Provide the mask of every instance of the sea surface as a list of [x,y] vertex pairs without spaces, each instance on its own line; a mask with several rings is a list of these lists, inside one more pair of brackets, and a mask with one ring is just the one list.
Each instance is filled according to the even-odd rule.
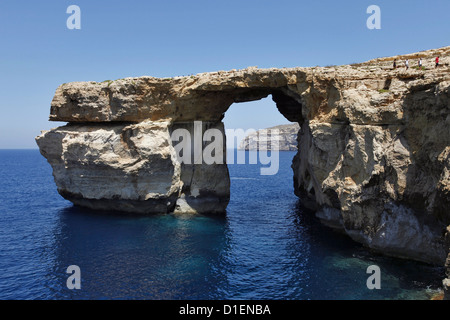
[[[280,152],[280,171],[274,176],[261,176],[259,165],[241,164],[229,165],[231,180],[231,199],[225,217],[168,215],[136,216],[107,212],[97,212],[73,206],[57,193],[50,166],[37,150],[0,150],[0,299],[267,299],[290,300],[317,299],[428,299],[440,289],[444,270],[426,264],[386,257],[372,252],[342,235],[322,225],[314,218],[313,213],[304,209],[293,191],[291,162],[295,152]],[[380,266],[381,273],[381,289],[368,290],[366,283],[368,277],[367,268],[372,265]],[[66,285],[69,265],[78,265],[81,271],[81,289],[69,290]]]

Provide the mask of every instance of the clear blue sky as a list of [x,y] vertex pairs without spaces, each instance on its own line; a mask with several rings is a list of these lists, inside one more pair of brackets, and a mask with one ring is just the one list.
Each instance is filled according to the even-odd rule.
[[[449,45],[450,25],[450,0],[380,0],[318,1],[254,0],[200,1],[194,0],[164,1],[64,0],[38,1],[0,0],[0,148],[36,148],[34,138],[40,131],[61,125],[47,121],[52,97],[59,84],[74,81],[99,81],[145,75],[164,77],[255,66],[262,68],[327,65],[360,62],[374,58],[441,47]],[[261,101],[232,106],[225,118],[227,128],[234,127],[258,129],[286,122],[269,98]],[[382,30],[370,30],[366,28],[367,8],[371,3],[381,7]],[[74,4],[81,8],[81,30],[66,29],[67,7]]]

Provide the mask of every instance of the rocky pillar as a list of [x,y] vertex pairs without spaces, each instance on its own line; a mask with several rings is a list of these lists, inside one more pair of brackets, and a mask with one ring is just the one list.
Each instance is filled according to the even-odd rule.
[[178,122],[174,123],[171,129],[172,142],[181,165],[181,179],[183,186],[174,211],[176,213],[207,213],[209,214],[224,213],[228,204],[230,196],[230,181],[228,169],[226,162],[226,140],[224,126],[222,122],[190,121],[192,122]]
[[[78,205],[94,209],[148,214],[155,213],[223,213],[228,203],[230,182],[226,162],[225,136],[223,122],[199,122],[175,123],[168,121],[153,121],[147,120],[137,123],[101,123],[71,124],[44,132],[36,138],[41,152],[53,168],[53,175],[60,194],[66,199]],[[184,138],[177,137],[178,141],[174,143],[173,138],[178,131]],[[183,148],[183,138],[189,141],[189,147]],[[180,155],[189,160],[185,161]]]

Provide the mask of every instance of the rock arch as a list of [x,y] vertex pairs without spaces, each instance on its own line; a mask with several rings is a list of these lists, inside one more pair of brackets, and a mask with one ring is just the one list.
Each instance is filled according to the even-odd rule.
[[[194,121],[203,121],[202,131],[208,128],[224,129],[221,120],[232,103],[256,100],[272,95],[279,111],[289,120],[300,123],[299,151],[293,163],[295,193],[316,210],[316,214],[325,224],[341,230],[357,241],[388,254],[429,262],[442,263],[447,252],[442,239],[446,225],[450,224],[450,215],[441,209],[450,207],[450,128],[448,115],[450,111],[450,73],[448,68],[419,70],[391,70],[392,57],[350,66],[319,68],[259,69],[255,67],[242,70],[221,71],[185,77],[166,78],[140,77],[101,82],[78,82],[60,85],[51,104],[50,120],[69,122],[66,126],[43,132],[37,139],[40,150],[52,166],[56,184],[61,195],[76,204],[98,209],[118,209],[131,212],[184,212],[217,213],[225,210],[229,197],[229,178],[226,164],[183,166],[178,162],[170,136],[173,129],[182,128],[192,132]],[[445,57],[450,51],[449,47],[440,49],[440,57]],[[432,57],[437,51],[421,53],[422,57]]]
[[[285,71],[250,69],[202,74],[196,76],[161,79],[148,77],[130,78],[113,81],[63,84],[57,90],[51,106],[50,120],[70,122],[65,126],[49,132],[37,138],[41,151],[53,166],[56,184],[61,195],[76,204],[96,209],[115,210],[144,213],[165,212],[202,213],[225,213],[229,197],[229,178],[226,163],[212,165],[178,163],[170,136],[174,130],[185,129],[194,137],[194,122],[202,121],[202,133],[214,127],[225,134],[222,120],[227,109],[234,103],[259,100],[271,95],[279,111],[290,121],[302,121],[301,95],[288,88],[289,77],[304,77],[302,69]],[[109,181],[109,188],[98,189]]]

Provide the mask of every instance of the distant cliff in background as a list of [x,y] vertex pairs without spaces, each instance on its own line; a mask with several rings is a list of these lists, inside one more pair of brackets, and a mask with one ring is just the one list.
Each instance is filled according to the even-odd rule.
[[[272,127],[265,129],[259,130],[249,135],[244,138],[239,146],[239,150],[262,150],[285,151],[297,151],[297,137],[300,127],[298,123],[291,123],[293,124],[280,125]],[[278,146],[269,144],[266,139],[278,141]]]

